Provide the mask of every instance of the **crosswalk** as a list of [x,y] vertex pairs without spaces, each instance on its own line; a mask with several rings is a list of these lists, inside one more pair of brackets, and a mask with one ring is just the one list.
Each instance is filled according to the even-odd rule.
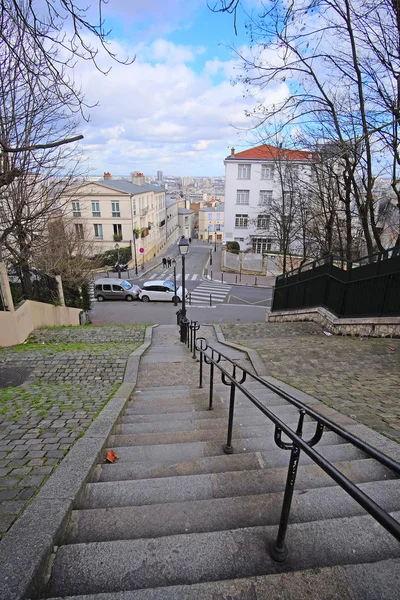
[[231,289],[230,285],[209,281],[204,281],[190,293],[190,304],[193,306],[210,306],[223,302]]
[[[161,279],[166,280],[173,280],[173,271],[165,270],[165,271],[154,273],[146,278],[146,280],[157,280]],[[185,274],[185,281],[195,281],[201,278],[198,274]],[[182,274],[177,272],[176,277],[176,281],[179,282],[182,280]]]

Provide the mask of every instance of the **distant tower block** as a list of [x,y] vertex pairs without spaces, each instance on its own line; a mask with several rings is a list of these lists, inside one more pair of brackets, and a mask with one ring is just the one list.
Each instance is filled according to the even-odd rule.
[[157,171],[157,181],[162,182],[163,180],[163,171],[159,171],[161,170]]

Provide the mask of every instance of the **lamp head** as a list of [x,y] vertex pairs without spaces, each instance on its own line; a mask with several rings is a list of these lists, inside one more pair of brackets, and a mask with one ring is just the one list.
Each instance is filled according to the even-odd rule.
[[189,243],[187,239],[183,236],[182,236],[180,240],[178,245],[180,254],[183,256],[187,254],[189,250]]

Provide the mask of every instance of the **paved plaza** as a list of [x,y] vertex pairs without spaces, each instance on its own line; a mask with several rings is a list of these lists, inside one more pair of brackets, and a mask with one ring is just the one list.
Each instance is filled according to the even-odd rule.
[[326,336],[321,326],[310,322],[298,323],[220,324],[226,340],[257,350],[265,364],[268,374],[293,386],[321,400],[326,404],[368,426],[396,441],[400,441],[400,340],[387,338],[382,339],[341,336]]
[[43,329],[33,332],[25,344],[0,350],[0,370],[22,372],[27,378],[20,386],[0,388],[0,538],[6,532],[36,492],[69,450],[76,439],[80,437],[122,382],[128,356],[142,343],[145,328],[141,326],[114,326],[98,327]]

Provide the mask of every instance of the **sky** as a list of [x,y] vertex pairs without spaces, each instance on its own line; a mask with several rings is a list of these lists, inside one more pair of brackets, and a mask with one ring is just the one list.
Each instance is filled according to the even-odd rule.
[[[229,155],[231,145],[239,151],[257,144],[252,136],[245,131],[252,124],[244,111],[252,109],[256,102],[281,100],[288,91],[284,83],[262,92],[267,96],[245,97],[242,85],[232,85],[231,81],[238,73],[239,65],[231,46],[235,46],[246,52],[248,41],[245,30],[246,17],[242,11],[238,15],[236,36],[232,15],[211,12],[204,0],[111,0],[103,7],[107,28],[112,30],[109,37],[112,51],[122,60],[135,56],[133,64],[119,64],[102,53],[99,62],[103,69],[112,68],[105,76],[89,62],[78,64],[75,69],[75,79],[82,89],[88,104],[99,103],[89,111],[90,121],[81,123],[78,131],[85,136],[80,146],[87,161],[89,174],[102,174],[108,170],[113,176],[128,175],[135,170],[153,176],[160,169],[165,175],[188,176],[213,176],[224,175],[224,158]],[[247,11],[256,10],[258,0],[244,0]]]

